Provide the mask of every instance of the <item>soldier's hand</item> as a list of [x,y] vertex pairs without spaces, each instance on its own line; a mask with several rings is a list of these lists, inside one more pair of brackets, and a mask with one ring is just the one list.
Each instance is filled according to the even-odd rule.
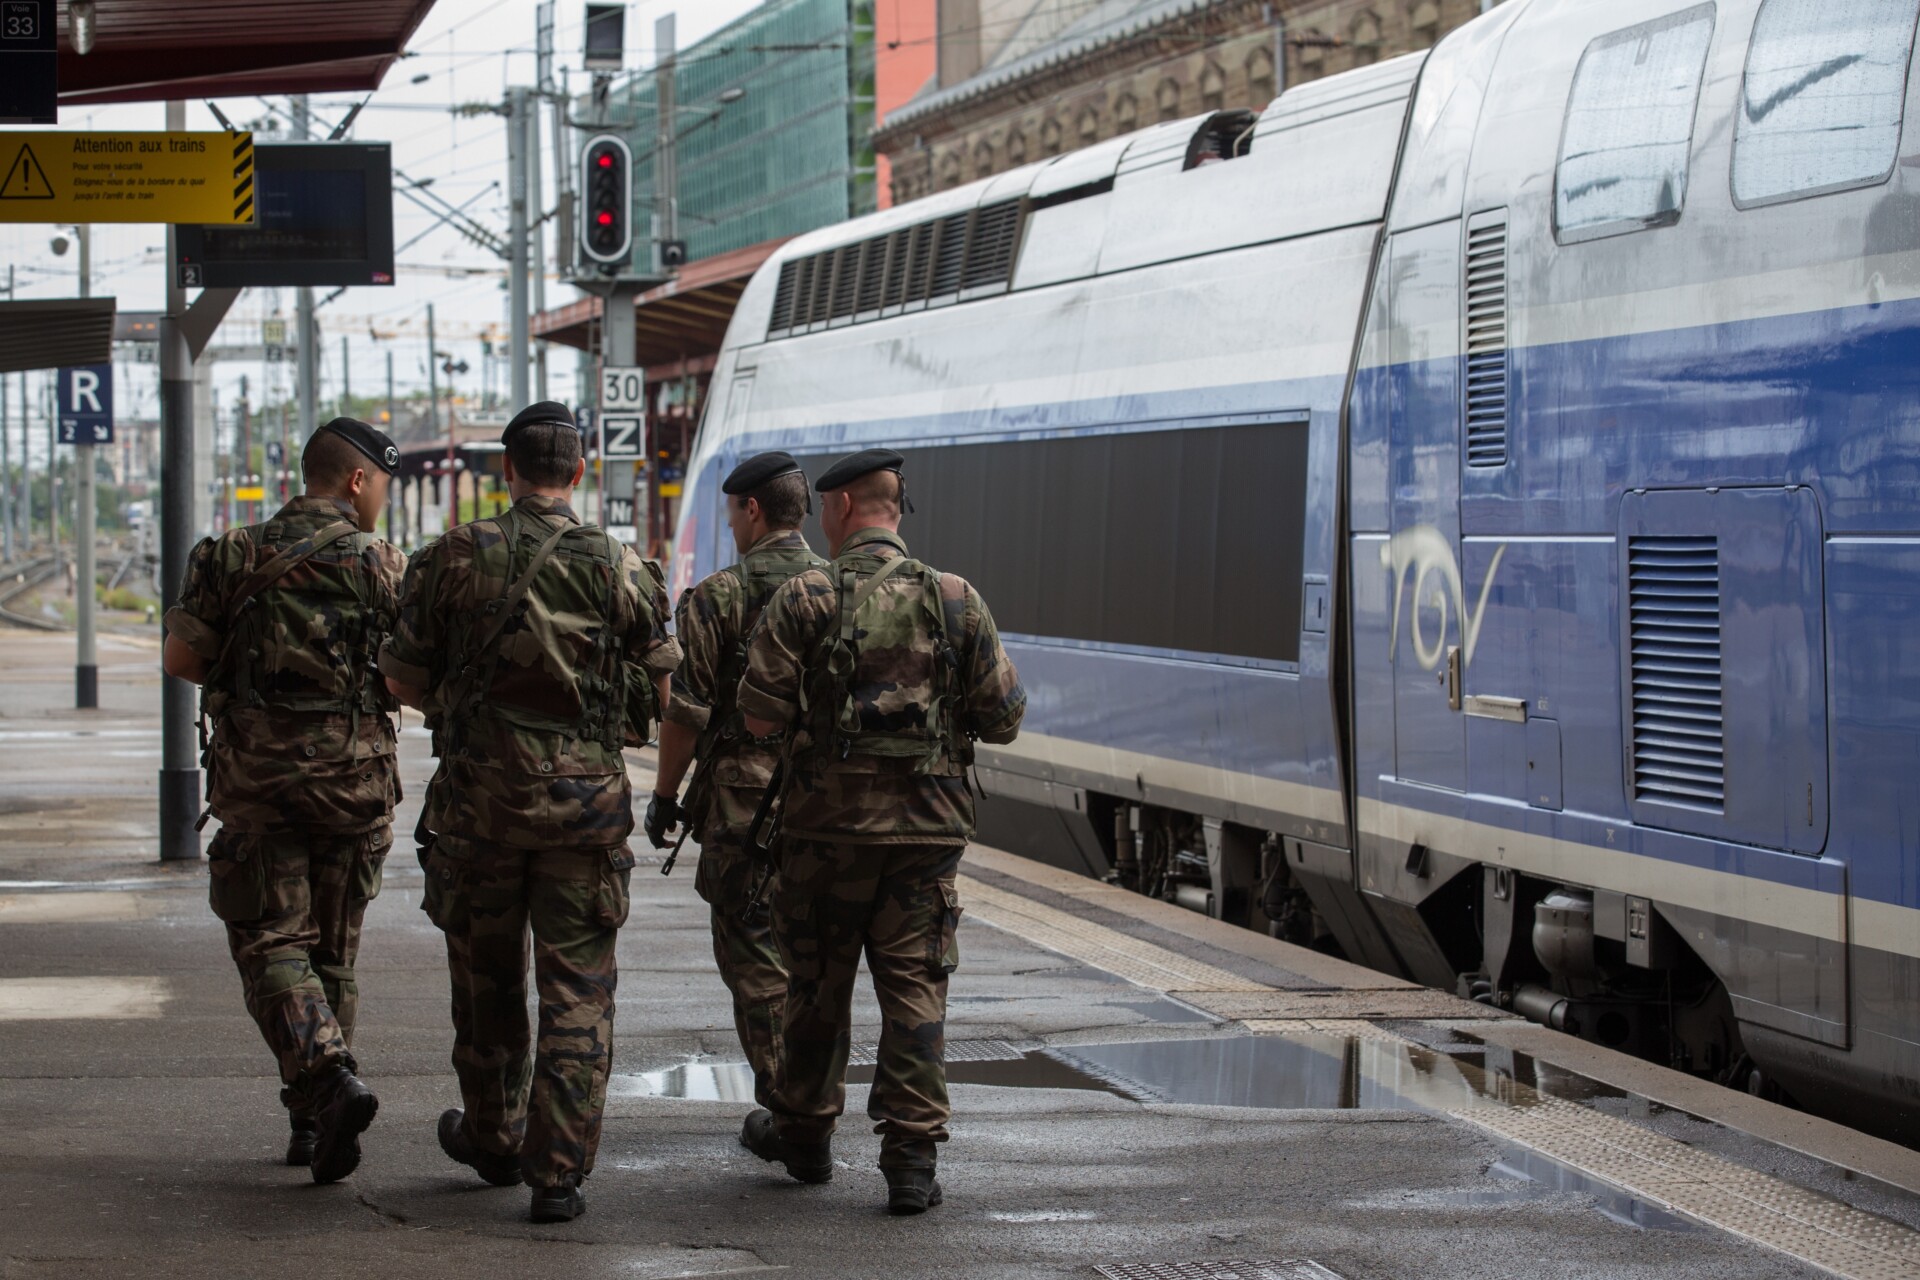
[[662,795],[655,792],[649,802],[644,822],[645,833],[655,848],[665,848],[669,843],[669,837],[676,827],[686,820],[685,811],[674,797]]

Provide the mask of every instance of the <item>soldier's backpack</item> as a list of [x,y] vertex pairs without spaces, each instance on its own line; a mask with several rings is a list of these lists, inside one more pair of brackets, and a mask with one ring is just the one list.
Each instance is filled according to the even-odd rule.
[[[629,729],[641,740],[649,739],[660,710],[652,679],[626,668],[613,620],[623,548],[609,533],[595,527],[564,523],[549,532],[514,507],[489,521],[504,535],[508,588],[502,596],[486,602],[481,622],[465,631],[464,643],[449,664],[449,689],[438,729],[448,753],[465,753],[477,728],[494,727],[552,733],[618,753]],[[502,671],[508,634],[531,633],[531,644],[547,661]],[[536,612],[526,599],[558,552],[589,565],[588,572],[547,573]],[[535,532],[546,534],[517,578],[510,574],[519,546]],[[554,670],[569,670],[572,679],[555,679]]]
[[[859,755],[913,760],[915,774],[963,773],[973,760],[973,735],[964,718],[962,658],[951,642],[940,594],[938,571],[911,557],[887,559],[856,550],[834,561],[828,571],[837,591],[836,623],[820,637],[808,659],[800,693],[799,719],[807,735],[803,758],[838,762]],[[884,582],[901,575],[919,579],[918,605],[911,608],[887,608],[874,599]]]
[[746,736],[744,717],[735,703],[739,683],[746,673],[749,644],[755,624],[776,591],[786,582],[810,569],[824,569],[829,565],[807,546],[766,548],[750,552],[728,570],[741,580],[744,594],[741,629],[734,642],[722,656],[716,672],[712,711],[707,726],[696,742],[695,756],[704,761],[712,759],[713,752]]
[[[358,785],[363,718],[389,713],[395,706],[371,661],[356,656],[373,654],[393,627],[399,605],[384,577],[360,561],[377,539],[341,519],[280,550],[240,582],[228,602],[230,617],[221,646],[201,690],[201,743],[210,803],[218,790],[216,751],[206,723],[246,719],[246,745],[251,752],[303,751],[312,785],[282,800],[288,821],[340,822],[380,817],[388,798]],[[287,574],[343,541],[350,544],[355,560],[340,563],[340,572],[310,576],[296,587],[285,584]],[[318,727],[335,714],[347,717],[345,733],[321,732]],[[324,638],[316,634],[315,619],[326,619]],[[308,735],[290,726],[302,723],[317,727]],[[328,783],[331,771],[343,774],[337,787]],[[369,808],[366,814],[348,812],[357,805]]]

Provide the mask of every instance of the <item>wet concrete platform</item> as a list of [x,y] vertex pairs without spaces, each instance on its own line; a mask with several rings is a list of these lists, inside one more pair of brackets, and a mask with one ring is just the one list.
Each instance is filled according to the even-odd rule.
[[[0,1276],[411,1275],[699,1276],[774,1273],[829,1276],[1321,1275],[1352,1277],[1920,1275],[1920,1209],[1902,1152],[1646,1067],[1379,975],[982,849],[969,854],[949,1032],[956,1117],[942,1172],[948,1203],[918,1220],[886,1217],[863,1105],[878,1011],[863,991],[835,1181],[802,1188],[735,1145],[749,1090],[687,859],[669,879],[642,862],[622,943],[615,1079],[587,1217],[561,1228],[528,1224],[524,1189],[489,1189],[438,1152],[432,1121],[455,1103],[441,941],[418,910],[420,878],[402,846],[366,925],[358,1054],[383,1103],[359,1173],[324,1189],[277,1162],[286,1131],[268,1058],[243,1011],[221,928],[205,907],[205,869],[152,862],[158,647],[138,639],[102,638],[102,711],[71,711],[71,637],[0,633]],[[402,736],[407,789],[416,799],[431,768],[417,719]]]

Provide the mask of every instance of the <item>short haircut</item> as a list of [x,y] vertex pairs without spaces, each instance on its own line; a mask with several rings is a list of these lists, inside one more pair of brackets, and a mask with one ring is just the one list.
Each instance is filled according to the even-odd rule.
[[808,511],[807,478],[801,473],[796,471],[775,477],[749,493],[734,498],[742,507],[750,499],[758,502],[769,527],[779,530],[798,529],[803,522]]
[[344,437],[331,430],[318,430],[306,443],[301,458],[301,467],[304,483],[309,489],[336,490],[344,486],[355,469],[364,469],[371,473],[377,469],[371,461]]
[[506,454],[518,475],[528,483],[545,488],[564,487],[572,484],[582,456],[582,442],[580,432],[570,424],[534,423],[520,428],[512,433],[506,445]]
[[863,510],[878,508],[889,509],[892,515],[898,516],[901,512],[904,481],[900,474],[890,470],[882,469],[868,473],[850,482],[845,488],[853,500],[855,508]]

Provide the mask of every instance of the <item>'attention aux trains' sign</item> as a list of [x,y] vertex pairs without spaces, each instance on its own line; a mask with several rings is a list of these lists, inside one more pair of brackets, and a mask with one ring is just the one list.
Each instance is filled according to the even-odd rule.
[[251,133],[197,132],[136,133],[8,132],[0,135],[0,222],[61,223],[177,223],[245,225],[257,222],[254,192],[254,151]]

